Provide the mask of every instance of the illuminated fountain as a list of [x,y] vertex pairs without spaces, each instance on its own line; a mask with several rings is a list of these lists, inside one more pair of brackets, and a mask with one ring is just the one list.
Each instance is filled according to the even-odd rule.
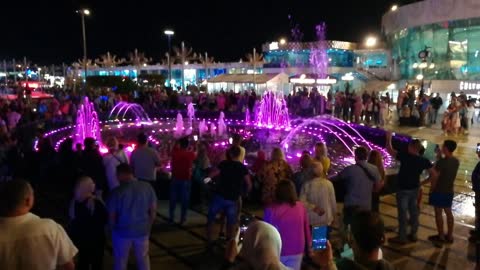
[[88,97],[85,98],[77,111],[76,122],[75,127],[73,130],[74,133],[72,135],[74,138],[75,143],[83,143],[85,138],[89,138],[90,137],[95,139],[100,142],[101,138],[100,128],[98,116],[94,108],[93,103],[89,102]]
[[184,123],[182,114],[180,112],[177,114],[175,128],[175,132],[174,132],[176,137],[178,137],[182,136],[184,128]]
[[[280,129],[284,128],[288,129],[290,128],[290,124],[288,112],[288,108],[286,102],[282,93],[280,92],[267,91],[263,96],[255,119],[255,124],[259,127],[263,127]],[[246,114],[249,115],[248,109]]]
[[206,124],[206,123],[204,118],[198,125],[198,126],[199,135],[200,137],[208,131],[208,128]]
[[218,120],[218,130],[217,135],[220,137],[224,137],[225,134],[227,129],[225,122],[225,117],[223,111],[221,111]]
[[311,48],[310,58],[309,59],[310,63],[314,70],[314,72],[317,76],[318,79],[323,79],[327,78],[328,74],[328,56],[327,52],[328,46],[326,39],[326,23],[321,23],[315,27],[317,38],[318,40],[315,46]]
[[150,124],[152,122],[147,114],[143,108],[143,107],[138,104],[134,103],[120,102],[111,110],[109,115],[109,119],[113,119],[121,121],[126,121],[126,119],[131,119],[138,123],[146,124]]

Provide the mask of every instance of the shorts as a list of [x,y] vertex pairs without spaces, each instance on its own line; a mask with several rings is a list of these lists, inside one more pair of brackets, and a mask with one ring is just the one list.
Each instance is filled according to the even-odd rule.
[[437,208],[450,208],[452,207],[454,194],[452,193],[442,193],[434,192],[429,195],[429,204]]
[[208,216],[208,225],[214,222],[217,215],[221,212],[225,214],[227,221],[227,225],[234,225],[238,223],[238,201],[227,200],[222,197],[218,195],[214,195],[209,207]]

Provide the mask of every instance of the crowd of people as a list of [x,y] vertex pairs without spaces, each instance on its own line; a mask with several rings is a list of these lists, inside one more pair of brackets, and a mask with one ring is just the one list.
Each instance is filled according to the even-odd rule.
[[[208,250],[216,240],[215,230],[219,222],[226,239],[225,269],[300,269],[306,256],[316,263],[329,269],[395,269],[382,255],[381,247],[387,240],[394,245],[404,245],[418,240],[420,198],[424,185],[430,184],[429,204],[434,208],[437,233],[428,238],[436,245],[452,244],[454,220],[452,209],[454,183],[460,164],[454,154],[458,144],[448,139],[437,149],[435,163],[423,157],[424,150],[419,140],[411,140],[406,149],[393,149],[391,132],[386,133],[386,150],[400,162],[396,195],[399,228],[397,237],[386,239],[384,225],[379,213],[380,195],[388,181],[381,152],[357,146],[354,151],[355,163],[331,177],[332,165],[328,153],[328,144],[316,142],[314,152],[304,151],[299,159],[298,169],[286,160],[281,148],[273,148],[269,154],[262,150],[258,151],[252,164],[245,166],[246,152],[240,135],[233,135],[231,144],[220,157],[212,157],[209,142],[183,137],[167,148],[170,170],[168,197],[169,223],[185,224],[189,220],[188,209],[193,205],[204,204],[208,205],[207,224]],[[108,152],[102,155],[95,139],[87,138],[81,143],[66,138],[56,151],[48,139],[40,139],[36,153],[19,130],[38,119],[53,124],[74,122],[76,109],[80,103],[79,96],[56,91],[54,101],[40,101],[34,110],[20,99],[10,102],[0,101],[0,231],[5,232],[0,235],[0,269],[104,269],[104,249],[109,240],[113,245],[114,269],[126,269],[130,249],[133,249],[138,269],[150,269],[149,252],[149,237],[156,218],[162,180],[168,173],[157,150],[150,146],[146,134],[138,134],[135,150],[128,156],[116,138],[108,138],[105,142]],[[383,126],[388,116],[390,98],[365,93],[361,96],[340,92],[334,96],[306,95],[300,90],[296,95],[287,97],[288,104],[297,114],[312,115],[333,111],[336,116],[354,122],[362,121]],[[146,108],[179,108],[188,102],[198,102],[198,107],[206,110],[253,111],[259,100],[254,91],[248,91],[242,94],[226,93],[190,95],[186,93],[147,92],[136,98]],[[65,229],[53,220],[41,218],[30,212],[35,205],[34,190],[43,189],[53,183],[58,192],[72,195],[68,203],[68,225]],[[446,132],[457,134],[469,130],[473,116],[471,107],[474,101],[463,95],[453,96],[442,121]],[[334,261],[334,252],[338,247],[329,243],[325,251],[311,251],[311,227],[326,225],[331,233],[339,223],[342,243],[349,243],[355,257]],[[237,234],[240,226],[242,209],[245,202],[261,205],[264,212],[263,221],[255,220],[243,233],[242,250],[238,251]],[[423,117],[433,124],[437,121],[437,113],[443,102],[440,97],[421,98],[420,108],[426,107]],[[131,98],[112,95],[106,97],[91,94],[91,98],[99,112],[106,112],[118,102]],[[472,173],[473,190],[480,195],[480,162]],[[480,239],[478,231],[472,231],[472,240]],[[176,216],[177,203],[181,205],[180,218]],[[338,202],[343,202],[343,210],[338,212]],[[425,170],[430,177],[421,179]],[[448,227],[445,232],[443,213]]]
[[[331,269],[395,269],[381,256],[372,257],[381,253],[381,246],[386,241],[383,222],[379,216],[379,194],[387,181],[381,153],[375,150],[370,151],[360,146],[354,149],[355,163],[345,168],[333,178],[328,179],[331,164],[326,143],[316,143],[314,153],[304,151],[300,159],[300,168],[296,170],[287,162],[281,149],[274,147],[268,160],[263,150],[258,152],[252,166],[243,165],[246,153],[241,136],[235,135],[221,162],[211,162],[209,158],[208,143],[195,141],[187,137],[179,139],[172,148],[169,202],[170,223],[176,223],[175,213],[177,201],[181,204],[180,225],[188,221],[188,210],[191,205],[190,198],[199,198],[195,203],[208,202],[207,235],[210,249],[215,240],[214,229],[218,221],[226,221],[227,254],[225,268],[233,269],[245,264],[256,270],[258,265],[275,265],[283,269],[300,269],[305,255]],[[59,168],[59,178],[69,183],[64,186],[73,190],[69,210],[70,221],[66,231],[55,222],[30,214],[34,202],[32,185],[37,186],[42,183],[13,180],[0,183],[0,197],[5,198],[0,205],[0,228],[7,233],[0,236],[1,253],[0,261],[7,269],[25,262],[15,252],[25,255],[32,251],[30,245],[35,241],[46,241],[45,245],[52,245],[48,254],[42,254],[48,261],[35,256],[41,263],[34,266],[29,264],[15,269],[47,269],[54,264],[72,270],[75,255],[78,269],[103,269],[103,255],[107,239],[111,238],[114,260],[114,269],[126,269],[129,251],[133,248],[138,269],[149,269],[149,234],[156,217],[158,186],[159,155],[154,148],[149,147],[147,137],[139,133],[136,148],[128,159],[115,138],[109,138],[106,143],[109,151],[102,156],[94,139],[88,138],[74,151],[74,140],[64,140],[57,154],[46,140],[40,144],[40,155],[49,160],[60,160],[59,167],[38,168],[47,181],[52,175],[46,174],[54,168]],[[417,240],[419,208],[418,196],[422,185],[431,183],[429,202],[434,208],[438,233],[428,238],[436,244],[453,243],[453,217],[452,213],[453,185],[460,163],[453,155],[457,144],[447,139],[437,152],[437,161],[433,164],[422,156],[422,146],[418,140],[411,140],[406,151],[393,149],[391,142],[392,134],[387,132],[387,148],[400,162],[397,198],[399,231],[398,236],[388,240],[400,246]],[[329,242],[326,252],[311,251],[311,228],[315,226],[328,226],[330,232],[337,224],[342,224],[341,231],[342,239],[354,249],[355,258],[333,262],[333,248]],[[264,211],[263,221],[254,221],[244,233],[242,250],[236,259],[237,252],[230,242],[234,240],[241,221],[241,210],[245,200],[263,205]],[[344,202],[342,222],[337,217],[337,199]],[[421,175],[424,170],[429,171],[429,178],[422,181]],[[447,217],[447,234],[443,227],[443,212]],[[107,225],[110,229],[109,238],[104,229]],[[30,231],[25,238],[24,231],[27,227]],[[257,241],[267,238],[264,244]],[[268,250],[261,250],[268,243]]]

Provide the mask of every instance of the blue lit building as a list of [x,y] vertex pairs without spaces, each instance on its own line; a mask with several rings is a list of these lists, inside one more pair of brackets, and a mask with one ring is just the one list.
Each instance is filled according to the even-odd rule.
[[[395,69],[395,75],[402,80],[414,80],[421,73],[434,92],[468,91],[472,94],[477,94],[480,90],[480,72],[480,2],[476,0],[462,0],[448,1],[426,0],[400,7],[385,14],[382,20],[382,28],[386,38],[388,48],[390,48]],[[427,47],[429,54],[423,67],[419,69],[419,52],[425,49]]]

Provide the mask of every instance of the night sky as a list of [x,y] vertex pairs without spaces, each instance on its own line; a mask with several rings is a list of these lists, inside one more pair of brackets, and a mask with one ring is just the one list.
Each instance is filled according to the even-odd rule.
[[7,0],[1,5],[0,22],[2,28],[0,42],[0,59],[22,58],[26,56],[34,62],[42,65],[51,64],[70,63],[82,57],[82,41],[80,17],[74,11],[80,7],[88,7],[92,13],[87,19],[88,58],[95,58],[107,51],[125,57],[136,47],[157,61],[167,50],[167,41],[163,33],[164,28],[172,28],[175,32],[173,45],[184,41],[196,51],[202,53],[207,52],[218,61],[237,61],[255,46],[259,51],[263,42],[277,40],[281,37],[290,38],[291,23],[299,23],[304,34],[304,41],[314,40],[314,26],[322,21],[326,21],[328,29],[327,38],[348,41],[362,41],[367,34],[380,34],[381,15],[394,3],[403,4],[416,1],[408,0],[401,1],[379,0],[276,0],[219,0],[132,0],[128,1],[98,0],[83,1],[73,0],[41,0],[35,1]]

